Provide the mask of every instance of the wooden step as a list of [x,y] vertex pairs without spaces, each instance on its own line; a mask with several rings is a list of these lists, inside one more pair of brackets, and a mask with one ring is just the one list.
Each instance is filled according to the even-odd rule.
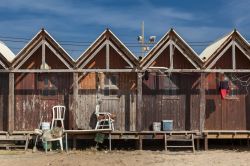
[[[167,148],[192,148],[193,152],[195,152],[194,142],[194,138],[193,134],[185,135],[181,135],[167,136],[165,133],[164,137],[165,143],[165,148],[167,151]],[[193,144],[191,145],[168,145],[168,142],[190,142]]]
[[185,145],[183,146],[166,146],[167,148],[171,147],[169,148],[192,148],[194,147],[190,145],[190,146]]
[[192,142],[192,139],[167,139],[167,141],[172,142],[176,142],[174,141],[179,142]]
[[0,147],[19,147],[24,148],[25,146],[26,145],[22,145],[8,144],[0,144]]

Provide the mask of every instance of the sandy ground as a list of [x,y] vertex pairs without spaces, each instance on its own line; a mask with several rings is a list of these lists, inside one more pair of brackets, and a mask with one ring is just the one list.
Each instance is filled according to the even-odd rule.
[[122,166],[134,166],[132,165],[141,166],[147,165],[154,166],[168,165],[180,166],[184,165],[201,166],[207,165],[211,166],[216,165],[223,165],[227,166],[236,165],[240,165],[244,166],[250,165],[250,151],[239,150],[219,150],[199,151],[194,154],[190,152],[177,152],[155,151],[114,151],[110,152],[104,151],[96,151],[89,149],[91,150],[79,151],[72,151],[68,153],[50,152],[46,155],[44,152],[40,152],[32,153],[31,150],[27,152],[19,151],[0,151],[0,165],[3,166],[56,166],[68,166],[72,165],[77,166],[109,166],[113,165]]

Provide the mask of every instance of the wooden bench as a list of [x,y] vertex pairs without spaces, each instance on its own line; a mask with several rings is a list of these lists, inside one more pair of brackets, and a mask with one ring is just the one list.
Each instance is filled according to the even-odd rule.
[[[14,133],[10,134],[7,132],[1,131],[0,134],[0,147],[5,147],[7,150],[11,148],[24,148],[25,152],[28,148],[28,146],[30,138],[30,134],[28,133]],[[24,141],[25,143],[24,145],[20,145],[18,144],[17,146],[16,142],[18,141]]]

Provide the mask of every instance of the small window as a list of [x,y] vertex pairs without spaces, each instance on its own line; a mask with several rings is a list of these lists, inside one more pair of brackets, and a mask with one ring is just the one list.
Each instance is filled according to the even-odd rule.
[[104,80],[104,96],[117,96],[118,94],[118,89],[119,91],[118,84],[119,81],[118,80],[119,78],[117,74],[106,74]]
[[240,99],[237,97],[237,93],[238,89],[236,84],[231,80],[235,80],[233,78],[226,75],[227,74],[222,74],[221,77],[220,83],[219,87],[222,100],[223,99]]
[[160,84],[159,87],[159,89],[163,91],[164,93],[164,95],[177,95],[178,86],[177,86],[175,82],[176,82],[175,77],[166,75],[157,75],[158,79],[158,83]]
[[37,87],[41,90],[41,95],[44,97],[49,97],[56,96],[57,94],[57,80],[55,76],[53,76],[46,74],[39,74],[38,77]]

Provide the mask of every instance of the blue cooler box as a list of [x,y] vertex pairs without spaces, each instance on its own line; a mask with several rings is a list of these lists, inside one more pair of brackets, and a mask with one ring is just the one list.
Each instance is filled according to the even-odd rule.
[[173,120],[162,120],[162,127],[163,131],[172,131],[173,129]]

